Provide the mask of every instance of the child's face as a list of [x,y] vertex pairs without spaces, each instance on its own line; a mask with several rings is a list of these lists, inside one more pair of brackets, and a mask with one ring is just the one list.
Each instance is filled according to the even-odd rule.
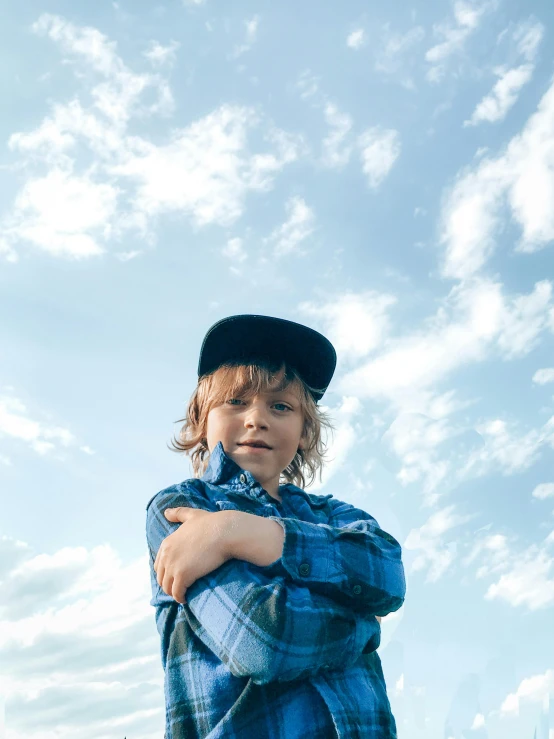
[[[207,442],[210,453],[221,440],[225,453],[243,469],[249,471],[268,493],[274,497],[278,497],[279,477],[293,460],[299,447],[303,446],[305,440],[302,436],[304,418],[297,392],[290,385],[286,390],[279,392],[272,391],[249,398],[232,398],[210,410],[207,420]],[[263,440],[271,449],[254,449],[240,444],[250,439]]]

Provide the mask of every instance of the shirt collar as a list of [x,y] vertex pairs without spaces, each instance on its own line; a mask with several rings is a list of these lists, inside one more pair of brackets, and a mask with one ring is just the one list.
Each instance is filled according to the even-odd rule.
[[235,479],[241,475],[246,475],[244,482],[255,485],[256,481],[250,471],[244,470],[225,453],[221,440],[213,450],[210,455],[208,464],[205,473],[201,478],[204,482],[216,485],[220,485],[231,484]]
[[[243,469],[225,453],[222,442],[218,442],[210,455],[206,470],[201,478],[203,482],[231,489],[256,497],[262,494],[263,489],[250,472]],[[287,496],[294,494],[301,496],[311,507],[319,508],[326,505],[332,494],[328,494],[323,496],[311,495],[302,489],[290,484],[285,484],[278,487],[282,498],[284,492]]]

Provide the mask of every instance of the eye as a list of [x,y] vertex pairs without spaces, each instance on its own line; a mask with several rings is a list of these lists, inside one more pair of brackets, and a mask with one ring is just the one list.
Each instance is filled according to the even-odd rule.
[[287,410],[292,412],[293,409],[287,405],[286,405],[283,403],[277,403],[273,404],[276,406],[279,405],[286,409]]
[[239,403],[243,402],[239,399],[235,398],[231,398],[227,400],[226,403],[233,404],[233,401],[237,401]]

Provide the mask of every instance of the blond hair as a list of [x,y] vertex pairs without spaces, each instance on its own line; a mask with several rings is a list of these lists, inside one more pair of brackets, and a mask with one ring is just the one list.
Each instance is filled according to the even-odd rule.
[[[195,477],[199,478],[204,474],[208,465],[210,452],[207,443],[207,418],[211,409],[234,397],[248,398],[270,390],[280,392],[289,387],[297,390],[304,421],[302,434],[306,439],[305,449],[298,449],[293,460],[281,474],[282,481],[304,488],[312,484],[318,472],[321,481],[321,473],[325,460],[327,446],[322,438],[323,426],[332,432],[334,428],[327,414],[316,405],[310,391],[323,390],[309,387],[294,369],[283,363],[272,363],[267,360],[246,364],[231,363],[222,365],[212,373],[200,377],[196,388],[189,401],[185,418],[179,419],[176,423],[184,422],[178,437],[173,439],[169,448],[173,451],[182,452],[190,456]],[[278,381],[278,374],[282,372],[282,379]],[[305,473],[309,476],[306,482]]]

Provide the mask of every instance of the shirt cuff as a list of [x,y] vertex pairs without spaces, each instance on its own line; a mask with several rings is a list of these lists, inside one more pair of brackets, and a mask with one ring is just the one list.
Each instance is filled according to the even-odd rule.
[[324,525],[314,524],[290,518],[268,517],[281,525],[285,535],[281,558],[268,567],[273,567],[279,564],[293,581],[300,585],[308,585],[312,583],[329,583],[345,576],[334,567],[330,554],[331,533]]

